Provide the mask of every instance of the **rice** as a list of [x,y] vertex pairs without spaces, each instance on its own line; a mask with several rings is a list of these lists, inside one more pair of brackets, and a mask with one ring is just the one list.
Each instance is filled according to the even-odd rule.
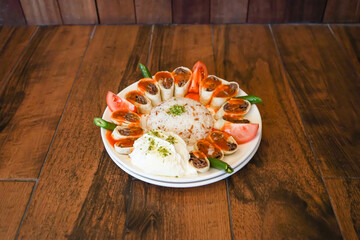
[[205,138],[209,134],[213,127],[214,121],[212,115],[206,107],[197,101],[187,98],[176,97],[168,100],[153,108],[147,119],[147,128],[152,129],[159,129],[168,132],[173,132],[177,134],[189,145],[193,145],[199,140]]

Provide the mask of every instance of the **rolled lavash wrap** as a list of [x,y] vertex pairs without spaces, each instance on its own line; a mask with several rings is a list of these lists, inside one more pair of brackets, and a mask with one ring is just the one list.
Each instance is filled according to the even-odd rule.
[[156,80],[151,78],[144,78],[139,81],[137,86],[139,90],[139,91],[143,92],[146,97],[150,99],[153,106],[157,106],[158,105],[162,102],[161,97],[161,91]]
[[174,83],[174,79],[171,73],[167,71],[160,71],[155,74],[154,78],[157,82],[160,88],[161,92],[162,101],[165,101],[173,97],[174,93],[175,84]]
[[239,117],[235,118],[227,117],[226,115],[221,118],[215,121],[214,126],[215,129],[223,130],[225,124],[244,124],[249,123],[251,122],[247,119],[243,117]]
[[113,131],[111,135],[114,140],[116,141],[114,145],[114,147],[115,151],[121,154],[130,154],[133,149],[133,147],[134,141],[143,135],[144,131],[140,126],[136,125],[130,125],[126,126],[117,126]]
[[190,153],[190,157],[189,162],[191,166],[195,168],[198,172],[202,173],[208,171],[210,167],[210,161],[209,161],[204,153],[199,151],[195,151]]
[[133,151],[134,147],[133,148],[134,141],[138,138],[125,138],[118,141],[114,144],[114,150],[120,154],[129,154]]
[[112,137],[115,141],[131,138],[138,138],[142,136],[144,132],[144,131],[140,126],[136,125],[130,125],[128,126],[117,126],[113,131],[111,135]]
[[220,107],[220,108],[216,113],[214,117],[215,119],[219,119],[223,117],[223,116],[227,116],[233,118],[240,118],[248,113],[250,109],[251,105],[249,101],[243,99],[239,99],[231,98]]
[[122,126],[127,126],[131,124],[140,124],[140,121],[141,119],[139,115],[133,112],[126,110],[115,110],[111,115],[111,121],[115,123]]
[[200,102],[204,105],[208,105],[210,102],[213,94],[216,88],[222,84],[222,79],[219,78],[213,75],[210,75],[204,79],[200,82],[199,91]]
[[215,129],[209,134],[208,139],[221,149],[224,153],[225,155],[229,155],[233,153],[238,149],[238,145],[234,138],[228,133],[221,131]]
[[182,67],[177,67],[177,68],[173,70],[172,74],[174,79],[175,85],[175,89],[174,96],[177,97],[184,97],[188,92],[188,91],[190,84],[190,80],[192,75],[192,71],[190,69],[180,66]]
[[224,158],[224,152],[217,146],[214,143],[207,139],[202,139],[198,140],[194,147],[196,151],[204,152],[203,153],[207,156],[205,157],[210,157],[215,158],[221,160]]
[[237,95],[237,94],[239,90],[239,85],[235,82],[228,82],[217,87],[214,92],[212,96],[212,101],[211,99],[210,107],[214,109],[214,110],[218,110],[227,100]]
[[140,91],[136,90],[128,92],[125,96],[125,99],[135,105],[139,112],[139,113],[143,114],[150,113],[152,106],[151,100],[144,95],[145,94]]

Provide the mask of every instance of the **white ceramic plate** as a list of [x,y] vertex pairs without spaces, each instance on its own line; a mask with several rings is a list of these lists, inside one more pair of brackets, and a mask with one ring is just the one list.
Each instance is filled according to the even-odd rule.
[[[138,176],[135,178],[143,178],[148,179],[154,181],[158,181],[170,183],[188,183],[201,182],[207,180],[213,179],[222,176],[224,172],[210,167],[210,170],[204,173],[199,174],[196,176],[189,176],[176,178],[172,177],[158,176],[145,173],[143,171],[132,164],[129,155],[124,155],[118,154],[106,139],[106,129],[100,129],[103,142],[108,153],[115,163],[122,166],[127,167],[125,168]],[[256,137],[249,142],[244,144],[239,145],[239,149],[233,154],[228,156],[225,156],[224,160],[234,168],[237,168],[245,162],[254,151],[258,146],[261,140],[262,124],[261,120],[261,116],[256,105],[252,105],[252,106],[246,117],[248,119],[253,123],[259,123],[259,129]],[[124,97],[127,92],[137,89],[137,82],[136,82],[126,88],[117,95]],[[102,117],[105,120],[110,121],[111,111],[107,108],[106,108]],[[238,96],[246,95],[247,94],[240,89]],[[227,174],[224,178],[230,175]]]

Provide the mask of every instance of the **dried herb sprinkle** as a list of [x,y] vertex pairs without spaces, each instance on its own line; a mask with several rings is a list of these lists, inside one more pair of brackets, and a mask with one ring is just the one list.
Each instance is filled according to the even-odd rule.
[[185,112],[185,106],[179,105],[175,104],[177,105],[173,105],[172,108],[171,106],[168,112],[166,112],[170,115],[176,116],[180,115]]

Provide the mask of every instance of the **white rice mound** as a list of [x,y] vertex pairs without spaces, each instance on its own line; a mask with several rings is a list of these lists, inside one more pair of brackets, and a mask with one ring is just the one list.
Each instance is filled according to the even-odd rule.
[[[189,145],[194,145],[197,141],[201,139],[206,138],[213,128],[214,122],[213,118],[209,110],[205,106],[198,102],[194,100],[187,98],[175,97],[168,100],[153,108],[147,119],[147,128],[151,130],[152,129],[159,129],[168,132],[173,132],[177,134]],[[185,106],[185,112],[181,114],[176,116],[168,113],[170,108],[175,105]]]

